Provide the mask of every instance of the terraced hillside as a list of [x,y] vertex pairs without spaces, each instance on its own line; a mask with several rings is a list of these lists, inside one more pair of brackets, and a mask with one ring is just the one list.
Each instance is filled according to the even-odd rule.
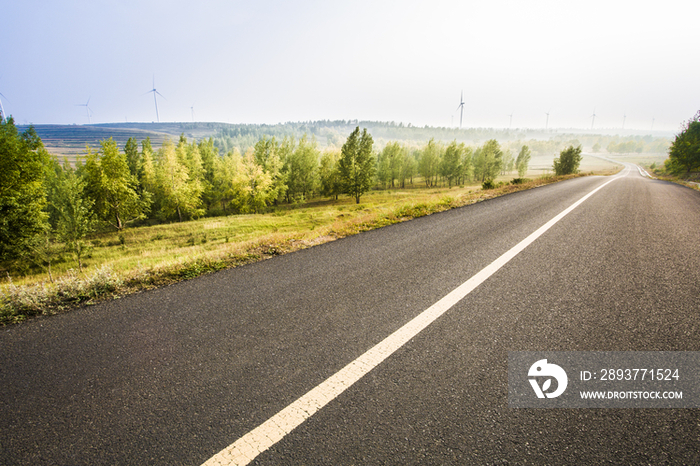
[[[177,123],[151,124],[128,124],[124,123],[111,125],[35,125],[34,127],[37,133],[50,153],[58,156],[67,158],[70,162],[74,162],[77,156],[85,154],[87,146],[97,149],[101,141],[113,138],[121,149],[130,137],[136,138],[139,142],[149,137],[154,147],[159,147],[167,138],[176,141],[180,134],[185,134],[186,137],[194,137],[198,139],[205,136],[205,126],[199,131],[187,130],[186,126]],[[29,126],[18,126],[19,131],[25,131]]]

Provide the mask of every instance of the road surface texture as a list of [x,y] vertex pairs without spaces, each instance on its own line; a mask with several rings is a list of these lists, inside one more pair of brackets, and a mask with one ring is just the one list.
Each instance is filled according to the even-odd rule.
[[[376,230],[276,258],[102,304],[0,330],[0,464],[123,465],[200,465],[249,433],[451,292],[578,200],[612,178],[584,177],[506,196]],[[507,402],[507,357],[509,351],[700,351],[700,192],[645,177],[628,167],[622,176],[597,191],[436,320],[286,436],[253,459],[251,465],[322,464],[700,464],[700,414],[692,409],[512,409]]]

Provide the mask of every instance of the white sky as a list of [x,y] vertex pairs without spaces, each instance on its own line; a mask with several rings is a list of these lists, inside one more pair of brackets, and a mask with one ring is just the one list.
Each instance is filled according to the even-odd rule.
[[5,109],[19,123],[87,123],[86,108],[78,105],[89,101],[93,123],[156,120],[151,81],[165,98],[157,101],[161,121],[192,121],[192,106],[196,120],[238,123],[270,123],[330,119],[382,120],[433,126],[459,126],[459,93],[464,90],[464,126],[508,127],[512,113],[512,128],[542,128],[549,110],[549,128],[590,128],[594,111],[596,128],[620,128],[626,115],[625,128],[675,131],[700,108],[700,56],[697,51],[699,1],[575,1],[503,0],[449,1],[431,0],[277,1],[21,0],[2,0],[0,23],[4,43],[0,49],[0,91]]

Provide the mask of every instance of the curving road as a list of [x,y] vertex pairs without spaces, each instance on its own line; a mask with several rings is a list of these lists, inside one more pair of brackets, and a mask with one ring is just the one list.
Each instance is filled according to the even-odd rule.
[[0,464],[201,464],[208,460],[226,464],[226,456],[217,454],[289,406],[464,283],[584,196],[601,187],[427,326],[340,393],[330,396],[322,408],[251,460],[253,464],[425,464],[700,463],[700,425],[696,410],[509,409],[507,397],[507,351],[563,351],[642,350],[700,351],[700,192],[645,177],[629,166],[619,178],[585,177],[507,196],[377,230],[262,262],[0,331]]

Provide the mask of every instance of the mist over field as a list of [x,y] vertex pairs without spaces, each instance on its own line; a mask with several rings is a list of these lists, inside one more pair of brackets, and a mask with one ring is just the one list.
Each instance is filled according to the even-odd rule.
[[129,122],[210,122],[266,124],[294,121],[341,120],[382,121],[437,127],[464,127],[624,130],[677,132],[680,122],[694,115],[699,103],[695,88],[700,72],[700,64],[694,57],[695,23],[700,7],[690,2],[515,2],[502,0],[491,2],[414,1],[300,2],[150,1],[96,2],[82,0],[56,3],[31,0],[3,5],[4,36],[17,46],[3,48],[0,87],[3,109],[20,124],[75,124]]

